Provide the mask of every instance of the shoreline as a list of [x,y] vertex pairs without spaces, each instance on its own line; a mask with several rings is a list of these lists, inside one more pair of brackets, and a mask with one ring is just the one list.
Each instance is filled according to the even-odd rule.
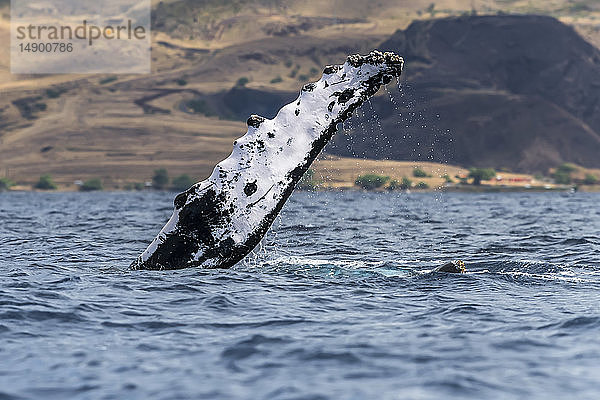
[[[366,190],[357,186],[334,186],[316,187],[311,189],[301,188],[296,188],[295,191],[310,192],[355,192],[378,193],[432,193],[436,192],[455,193],[523,193],[570,192],[600,193],[600,186],[595,186],[591,187],[585,186],[566,186],[554,187],[534,186],[530,187],[514,186],[480,185],[481,186],[467,185],[458,185],[424,189],[394,190],[383,189]],[[170,193],[177,194],[181,191],[144,189],[144,190],[109,189],[90,191],[83,191],[73,188],[59,186],[56,190],[44,190],[22,187],[14,187],[7,190],[0,190],[0,195],[4,193],[127,193]]]
[[[548,177],[541,177],[530,174],[504,171],[498,171],[495,178],[488,180],[482,180],[480,186],[459,181],[468,179],[469,169],[464,167],[442,163],[362,159],[325,155],[315,161],[296,190],[303,189],[326,191],[366,190],[356,185],[357,178],[373,175],[386,179],[383,186],[366,191],[388,191],[388,187],[394,180],[396,185],[393,191],[403,191],[408,186],[398,187],[404,180],[408,180],[410,192],[462,192],[469,193],[492,192],[526,192],[569,191],[600,192],[600,184],[585,185],[580,182],[567,184],[556,184]],[[102,183],[103,191],[153,191],[151,174],[139,178],[125,174],[123,170],[120,175],[111,175],[98,178]],[[58,188],[49,191],[64,192],[77,192],[83,182],[91,177],[64,173],[54,175],[51,179]],[[23,179],[13,178],[17,183],[9,188],[8,191],[46,192],[34,187],[37,177],[28,176]],[[572,179],[581,181],[587,173],[592,173],[596,176],[600,176],[600,170],[589,170],[579,166],[577,174],[573,173]],[[201,174],[189,173],[189,180],[199,182],[207,176],[208,172]],[[178,174],[180,170],[173,174],[170,170],[172,176]],[[421,172],[418,177],[416,171]]]

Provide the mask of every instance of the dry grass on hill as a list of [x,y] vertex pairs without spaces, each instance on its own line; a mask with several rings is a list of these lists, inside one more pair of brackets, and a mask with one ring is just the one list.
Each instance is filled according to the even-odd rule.
[[[150,101],[150,105],[168,110],[168,114],[145,112],[134,102],[164,89],[182,89],[174,82],[183,77],[187,82],[185,89],[210,93],[231,88],[239,77],[250,77],[249,86],[295,91],[302,85],[297,76],[291,77],[291,70],[300,65],[297,75],[308,74],[312,67],[320,70],[324,64],[342,61],[347,49],[367,50],[398,29],[403,29],[414,19],[456,15],[476,9],[479,13],[544,11],[568,21],[594,38],[600,36],[592,27],[600,21],[600,13],[595,1],[578,1],[579,7],[589,7],[585,13],[575,9],[570,1],[419,0],[408,2],[385,0],[373,4],[361,0],[335,1],[310,0],[301,2],[281,2],[286,5],[281,9],[265,6],[265,2],[244,2],[246,6],[236,12],[223,10],[211,15],[209,7],[203,11],[219,30],[210,40],[204,37],[179,37],[154,29],[153,74],[146,76],[119,76],[116,82],[101,84],[105,76],[81,75],[22,76],[10,74],[8,45],[0,49],[0,175],[28,185],[45,173],[51,173],[57,182],[67,186],[77,179],[102,178],[109,188],[130,181],[147,181],[156,168],[167,168],[172,176],[183,173],[202,179],[210,173],[215,163],[229,154],[233,140],[245,133],[245,124],[183,113],[176,105],[188,94],[176,93]],[[315,164],[315,170],[335,186],[350,186],[358,174],[370,171],[391,176],[395,179],[411,175],[413,163],[343,159],[325,159]],[[459,167],[418,163],[434,177],[422,179],[433,187],[440,184],[445,173],[452,177],[459,171]],[[241,62],[238,57],[251,51],[268,56],[289,52],[291,67],[278,58],[275,63]],[[14,102],[30,97],[39,97],[45,108],[29,118],[23,116]],[[298,26],[304,17],[309,19],[299,35],[269,36],[269,27],[282,28]],[[0,42],[9,43],[8,8],[0,6]],[[47,89],[66,87],[67,91],[58,98],[47,97]],[[322,48],[325,39],[333,45],[315,60],[311,51]],[[279,75],[282,82],[271,83]],[[157,44],[163,40],[168,46]]]

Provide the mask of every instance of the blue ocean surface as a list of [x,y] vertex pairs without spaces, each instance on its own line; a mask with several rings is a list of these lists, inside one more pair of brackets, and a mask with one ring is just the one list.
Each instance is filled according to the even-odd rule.
[[[577,193],[443,194],[295,192],[259,249],[231,270],[128,271],[128,264],[145,248],[171,214],[174,193],[0,193],[0,399],[478,399],[600,399],[600,194]],[[454,259],[464,259],[468,273],[462,275],[431,272],[437,266]]]

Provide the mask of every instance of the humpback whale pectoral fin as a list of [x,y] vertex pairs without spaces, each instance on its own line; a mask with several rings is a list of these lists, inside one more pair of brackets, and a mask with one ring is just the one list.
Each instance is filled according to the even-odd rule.
[[353,111],[377,92],[381,85],[402,74],[403,59],[396,54],[373,51],[367,55],[351,55],[345,64],[326,67],[322,78],[317,82],[305,84],[296,100],[282,108],[272,120],[253,114],[247,120],[248,129],[246,135],[235,142],[231,155],[216,166],[211,176],[175,197],[173,215],[159,235],[132,265],[132,269],[176,269],[196,266],[208,268],[229,268],[242,259],[257,245],[268,230],[300,179],[342,123],[351,116]]

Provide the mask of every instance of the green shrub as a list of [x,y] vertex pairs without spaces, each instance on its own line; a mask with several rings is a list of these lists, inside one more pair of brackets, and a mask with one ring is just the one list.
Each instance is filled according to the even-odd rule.
[[436,12],[435,7],[435,3],[431,3],[425,10],[426,12],[430,14],[431,17],[434,17]]
[[481,180],[490,180],[496,176],[496,170],[489,168],[471,168],[468,177],[473,179],[473,185],[481,185]]
[[415,167],[413,170],[413,176],[419,178],[428,177],[431,175],[429,175],[422,169],[418,167]]
[[454,183],[454,181],[448,174],[444,174],[442,178],[444,179],[446,183]]
[[301,82],[304,82],[309,80],[309,76],[305,74],[302,74],[298,76],[298,80]]
[[421,181],[417,183],[415,187],[418,189],[428,189],[429,187],[430,186],[426,183],[422,181]]
[[245,77],[241,77],[237,80],[236,85],[238,87],[243,87],[247,85],[250,81],[249,78]]
[[552,174],[552,178],[553,178],[555,183],[558,184],[570,184],[572,183],[572,179],[570,173],[558,170]]
[[412,186],[412,181],[406,177],[403,177],[400,185],[400,189],[405,190],[407,190],[411,188]]
[[374,174],[366,174],[358,177],[355,181],[355,185],[356,185],[366,190],[373,190],[381,187],[387,183],[390,179],[390,176],[385,176]]
[[286,60],[288,61],[285,61],[284,65],[288,68],[291,68],[293,66],[293,62],[290,60]]
[[411,188],[412,186],[412,181],[406,177],[403,177],[400,181],[393,179],[388,185],[388,190],[407,190]]
[[302,177],[298,183],[296,187],[301,190],[313,190],[317,188],[321,182],[315,178],[315,174],[313,169],[308,169]]
[[187,85],[187,81],[185,79],[181,78],[179,79],[177,79],[176,82],[179,86],[185,86]]
[[589,185],[594,185],[598,183],[598,178],[594,175],[587,173],[584,180],[584,184]]
[[29,120],[33,120],[38,118],[37,113],[43,111],[47,109],[47,104],[40,101],[43,99],[41,96],[34,96],[32,97],[27,97],[15,100],[12,102],[17,108],[21,114],[24,118]]
[[46,90],[46,95],[48,98],[52,98],[52,99],[60,97],[61,94],[65,92],[65,90],[63,89],[58,89],[50,88]]
[[34,186],[36,189],[45,190],[53,190],[58,189],[56,185],[53,181],[51,177],[51,176],[46,174],[41,176],[38,181]]
[[168,174],[166,169],[162,168],[154,171],[154,175],[152,179],[152,183],[154,188],[158,190],[164,190],[168,186],[169,180]]
[[127,183],[124,187],[125,190],[130,191],[134,191],[132,190],[139,191],[140,191],[144,189],[144,183],[136,182],[134,183]]
[[318,74],[319,72],[318,68],[312,67],[309,72],[311,76],[314,76]]
[[10,189],[10,187],[14,186],[14,182],[7,178],[0,178],[0,192],[3,191]]
[[173,178],[171,187],[174,191],[178,191],[180,192],[184,191],[188,189],[195,183],[190,176],[186,174],[183,174]]
[[278,76],[274,78],[269,82],[272,84],[274,84],[282,82],[283,80],[281,76]]
[[593,10],[588,6],[588,5],[581,2],[580,3],[576,3],[570,6],[569,7],[569,11],[574,13],[583,12],[589,12]]
[[572,184],[572,179],[571,174],[579,169],[574,164],[568,163],[564,163],[558,166],[552,176],[556,184]]
[[199,99],[194,99],[187,102],[187,107],[194,113],[199,114],[203,114],[208,117],[212,116],[216,115],[215,114],[212,109],[205,100]]
[[468,177],[462,177],[459,175],[455,175],[455,178],[459,180],[460,184],[468,184]]
[[564,163],[557,167],[557,172],[562,172],[567,173],[569,174],[578,170],[578,168],[576,165],[569,163]]
[[103,185],[100,179],[98,178],[93,178],[86,181],[80,186],[79,190],[84,192],[95,191],[99,191],[103,190]]

